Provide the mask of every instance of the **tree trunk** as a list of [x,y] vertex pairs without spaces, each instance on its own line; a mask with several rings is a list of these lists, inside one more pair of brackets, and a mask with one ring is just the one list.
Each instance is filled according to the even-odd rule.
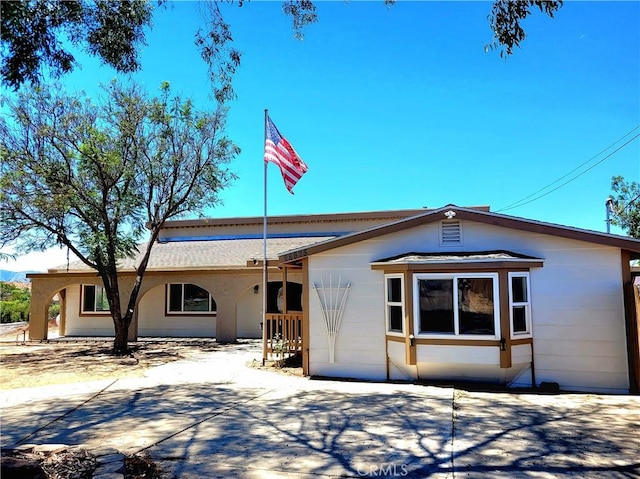
[[114,318],[115,334],[113,349],[113,353],[119,355],[124,355],[129,353],[128,344],[128,332],[130,321],[126,321],[126,315],[125,318],[120,317],[118,318]]

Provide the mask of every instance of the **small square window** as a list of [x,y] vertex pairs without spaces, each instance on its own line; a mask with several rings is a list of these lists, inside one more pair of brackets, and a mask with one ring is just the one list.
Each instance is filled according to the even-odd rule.
[[527,302],[527,278],[523,276],[512,276],[511,280],[512,292],[512,301],[516,303],[520,303]]
[[514,333],[527,333],[527,323],[526,306],[515,306],[512,308],[513,324]]
[[399,278],[388,278],[388,301],[397,303],[402,301],[402,279],[398,277]]
[[103,287],[98,285],[82,285],[81,292],[82,290],[82,307],[81,309],[83,313],[108,313],[110,310],[106,293]]
[[398,332],[402,333],[403,329],[403,315],[401,306],[389,306],[388,312],[389,316],[389,331]]

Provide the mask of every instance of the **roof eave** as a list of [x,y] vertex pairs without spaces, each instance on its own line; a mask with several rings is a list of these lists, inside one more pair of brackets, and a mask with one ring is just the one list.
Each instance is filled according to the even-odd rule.
[[[633,259],[640,257],[640,240],[632,238],[548,223],[491,212],[459,207],[452,204],[418,215],[382,225],[376,226],[365,230],[322,242],[309,247],[296,249],[285,252],[280,256],[280,260],[285,263],[298,260],[305,257],[375,237],[396,232],[448,218],[464,219],[502,227],[572,239],[610,246],[618,247],[631,253]],[[445,212],[455,214],[442,217]]]

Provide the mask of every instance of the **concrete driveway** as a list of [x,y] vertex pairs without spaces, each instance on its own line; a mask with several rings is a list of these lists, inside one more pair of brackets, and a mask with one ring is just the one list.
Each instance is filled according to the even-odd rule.
[[193,360],[173,362],[150,370],[145,378],[118,380],[5,391],[0,396],[2,411],[2,447],[28,443],[82,444],[91,449],[113,447],[127,454],[145,451],[167,471],[167,477],[190,478],[219,478],[452,477],[542,477],[619,478],[640,477],[640,396],[544,395],[474,392],[451,388],[400,384],[315,380],[247,368],[246,362],[262,357],[257,342],[246,342],[225,350],[203,353]]

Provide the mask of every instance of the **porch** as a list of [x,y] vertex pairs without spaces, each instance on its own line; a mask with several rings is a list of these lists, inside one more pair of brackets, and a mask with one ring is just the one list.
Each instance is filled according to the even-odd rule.
[[288,313],[269,313],[265,314],[265,320],[263,326],[263,362],[267,360],[283,360],[296,355],[302,355],[303,345],[302,320],[303,316],[303,312],[292,312]]

